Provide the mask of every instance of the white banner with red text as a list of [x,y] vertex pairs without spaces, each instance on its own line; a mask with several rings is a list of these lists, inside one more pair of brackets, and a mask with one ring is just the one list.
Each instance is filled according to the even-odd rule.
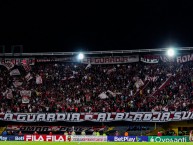
[[107,136],[88,136],[84,135],[86,136],[78,135],[70,135],[66,136],[66,141],[79,142],[107,142]]
[[130,112],[118,113],[114,112],[110,113],[101,113],[97,112],[89,113],[0,113],[0,120],[3,121],[24,122],[56,122],[60,121],[65,122],[81,122],[85,121],[100,122],[122,121],[141,122],[159,122],[178,121],[189,120],[193,119],[193,112],[183,111],[179,112]]

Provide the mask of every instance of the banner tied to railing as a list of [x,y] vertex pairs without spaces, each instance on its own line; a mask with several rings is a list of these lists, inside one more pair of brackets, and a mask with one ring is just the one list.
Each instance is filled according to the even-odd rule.
[[161,122],[176,121],[189,120],[193,119],[193,112],[187,112],[184,111],[180,112],[133,112],[115,113],[117,112],[109,113],[101,113],[97,112],[91,113],[0,113],[0,120],[5,121],[26,122],[55,122],[59,121],[68,122],[80,122],[85,121],[102,122],[121,121],[142,122]]
[[138,62],[139,60],[139,55],[131,55],[129,56],[120,56],[104,57],[87,57],[82,60],[82,63],[89,64],[110,64],[125,63],[129,63]]

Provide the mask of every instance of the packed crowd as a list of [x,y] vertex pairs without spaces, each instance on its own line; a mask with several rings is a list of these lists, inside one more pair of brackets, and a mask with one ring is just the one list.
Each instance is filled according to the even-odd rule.
[[[147,64],[139,62],[140,63],[108,65],[88,65],[77,63],[37,63],[31,67],[30,73],[25,71],[21,66],[15,66],[20,71],[20,75],[10,75],[10,70],[7,70],[4,66],[0,66],[0,112],[81,112],[107,112],[152,111],[178,111],[193,110],[193,94],[192,90],[193,70],[193,63],[187,63],[180,64],[170,63]],[[21,91],[23,90],[31,91],[29,96],[22,96]],[[16,80],[23,83],[16,86],[12,84]],[[25,76],[30,74],[30,79],[26,80]],[[37,78],[40,78],[40,82],[37,84]]]

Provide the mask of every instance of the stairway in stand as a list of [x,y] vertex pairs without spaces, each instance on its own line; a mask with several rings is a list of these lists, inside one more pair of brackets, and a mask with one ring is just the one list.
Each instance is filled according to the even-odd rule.
[[0,136],[2,133],[6,128],[7,127],[0,127]]
[[[146,80],[143,87],[142,86],[142,91],[144,91],[147,87],[148,86],[150,81],[148,80]],[[137,95],[139,95],[140,91],[139,89],[134,95],[135,98]]]
[[165,82],[163,82],[155,92],[153,92],[151,96],[155,96],[159,91],[164,89],[170,82],[173,77],[174,76],[170,76]]

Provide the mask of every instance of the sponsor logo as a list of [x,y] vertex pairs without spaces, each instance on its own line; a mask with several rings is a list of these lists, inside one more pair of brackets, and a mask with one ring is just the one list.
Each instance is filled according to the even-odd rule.
[[24,138],[25,141],[52,141],[50,142],[54,141],[63,142],[66,140],[66,137],[62,135],[25,135]]
[[15,136],[11,135],[9,136],[0,136],[0,141],[8,141],[6,140],[11,141],[24,141],[24,136]]
[[147,142],[148,140],[148,136],[136,136],[136,142]]
[[15,140],[18,141],[24,141],[24,136],[15,136]]
[[105,136],[71,136],[71,141],[80,142],[106,142],[107,141],[107,137]]
[[2,141],[6,141],[8,138],[9,137],[0,136],[0,140]]
[[114,140],[114,141],[119,142],[135,142],[136,140],[136,138],[134,137],[128,137],[130,136],[126,137],[116,137],[115,135]]
[[150,137],[149,141],[152,142],[188,142],[188,141],[187,137],[183,137],[182,135],[182,137],[176,136],[177,137],[171,136],[156,137],[152,136],[153,137]]

